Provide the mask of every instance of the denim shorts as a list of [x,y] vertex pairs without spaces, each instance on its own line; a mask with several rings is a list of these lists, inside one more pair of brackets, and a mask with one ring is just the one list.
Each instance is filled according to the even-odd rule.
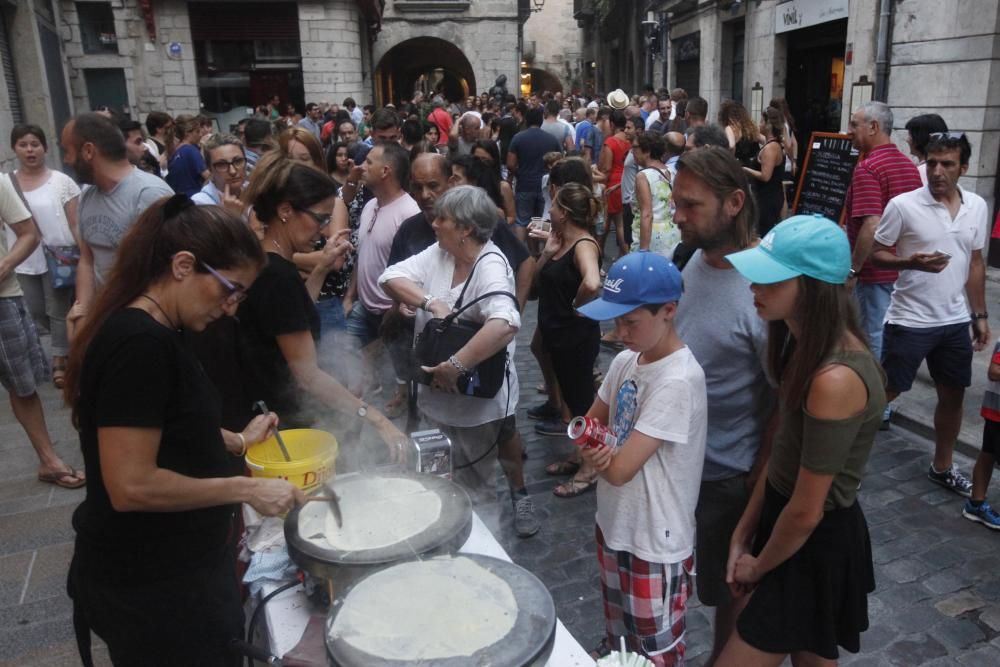
[[362,349],[379,338],[379,334],[383,313],[376,313],[365,308],[359,300],[354,302],[351,312],[347,314],[346,329],[348,335],[358,340]]
[[887,387],[890,392],[901,393],[910,389],[922,362],[926,360],[929,372],[935,384],[953,387],[969,387],[971,383],[972,348],[970,324],[968,322],[927,328],[915,328],[887,323],[884,328],[882,362],[887,378]]
[[516,217],[516,222],[519,226],[526,227],[530,222],[532,217],[541,217],[544,211],[544,197],[542,191],[534,192],[525,192],[521,191],[515,193]]

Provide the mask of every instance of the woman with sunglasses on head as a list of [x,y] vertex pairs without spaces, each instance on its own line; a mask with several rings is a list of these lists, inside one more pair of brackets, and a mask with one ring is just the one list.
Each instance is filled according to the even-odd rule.
[[328,242],[324,250],[325,260],[315,267],[304,285],[293,259],[293,254],[310,252],[331,220],[337,193],[336,186],[327,174],[301,162],[288,158],[277,151],[262,158],[255,169],[244,199],[250,205],[265,228],[262,244],[269,260],[239,311],[241,341],[245,349],[251,390],[282,416],[284,423],[296,427],[311,427],[314,421],[304,403],[306,396],[347,416],[357,417],[373,426],[388,447],[391,461],[397,459],[407,438],[381,413],[357,398],[318,365],[316,349],[321,327],[315,302],[324,278],[329,271],[338,270],[351,246],[346,239],[347,229]]
[[201,331],[212,321],[233,314],[266,260],[257,240],[242,220],[219,207],[196,207],[182,194],[152,204],[122,241],[112,274],[73,343],[64,392],[77,427],[88,474],[86,498],[72,516],[77,541],[67,583],[82,654],[89,653],[90,629],[106,642],[114,665],[238,665],[228,652],[229,641],[243,636],[243,616],[231,542],[240,502],[266,515],[279,515],[305,500],[301,492],[286,481],[235,476],[229,460],[243,455],[248,446],[265,439],[278,422],[274,414],[256,417],[239,433],[220,429],[220,397],[182,341],[181,331]]
[[735,269],[749,281],[758,315],[769,324],[768,357],[770,376],[779,381],[779,424],[774,435],[766,474],[759,477],[749,502],[731,538],[726,578],[734,596],[749,598],[717,663],[721,667],[778,666],[790,654],[793,665],[836,666],[840,646],[855,654],[860,648],[860,634],[868,628],[867,596],[875,587],[869,531],[857,495],[886,404],[885,376],[879,363],[872,355],[858,320],[855,303],[845,284],[851,268],[851,252],[846,234],[838,225],[820,216],[798,215],[778,224],[756,247],[726,256]]

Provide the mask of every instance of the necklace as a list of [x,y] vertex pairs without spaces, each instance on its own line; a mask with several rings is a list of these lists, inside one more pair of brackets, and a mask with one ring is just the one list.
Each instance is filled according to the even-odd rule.
[[271,241],[273,245],[277,248],[279,252],[283,255],[284,251],[280,244],[274,239],[271,240]]
[[170,325],[170,327],[176,330],[180,330],[174,323],[162,307],[157,301],[147,294],[143,293],[143,294],[138,295],[150,301],[164,317]]

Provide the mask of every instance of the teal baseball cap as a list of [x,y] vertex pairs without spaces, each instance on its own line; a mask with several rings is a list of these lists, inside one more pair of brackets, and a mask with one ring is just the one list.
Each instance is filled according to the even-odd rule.
[[683,291],[681,273],[672,262],[660,254],[643,250],[630,253],[616,261],[607,273],[601,297],[577,308],[580,313],[591,319],[604,321],[622,316],[644,305],[672,303],[679,300]]
[[763,284],[776,283],[803,275],[832,284],[843,284],[847,280],[851,267],[851,251],[847,235],[839,225],[819,214],[806,215],[795,215],[776,225],[755,247],[728,255],[727,258],[738,271],[752,283]]

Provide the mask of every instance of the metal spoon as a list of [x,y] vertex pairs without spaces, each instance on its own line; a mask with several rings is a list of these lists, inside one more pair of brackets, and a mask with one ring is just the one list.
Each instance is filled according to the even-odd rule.
[[[282,454],[286,462],[291,462],[291,458],[281,435],[277,429],[274,429],[274,435],[279,446]],[[264,415],[268,415],[269,411],[264,401],[259,399],[253,406]]]

